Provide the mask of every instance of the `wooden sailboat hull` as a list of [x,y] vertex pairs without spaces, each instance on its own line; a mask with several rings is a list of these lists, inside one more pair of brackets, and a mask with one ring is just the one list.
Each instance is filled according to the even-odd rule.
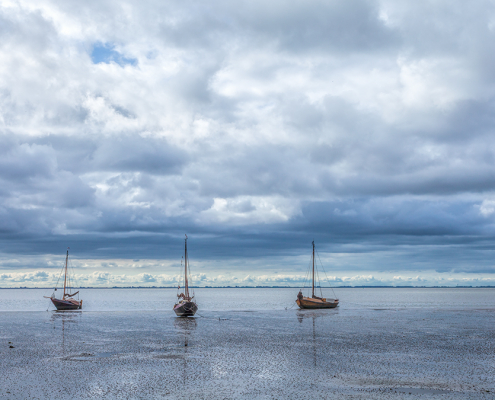
[[51,298],[51,300],[54,305],[57,309],[58,310],[71,310],[82,309],[82,300],[79,301],[75,300],[64,300],[53,298]]
[[313,298],[304,297],[301,299],[297,299],[296,302],[298,306],[302,309],[324,309],[335,308],[338,306],[339,302],[338,300],[326,301],[322,301],[324,300]]
[[198,309],[198,307],[195,302],[191,301],[184,301],[174,305],[173,309],[177,316],[181,317],[194,316]]

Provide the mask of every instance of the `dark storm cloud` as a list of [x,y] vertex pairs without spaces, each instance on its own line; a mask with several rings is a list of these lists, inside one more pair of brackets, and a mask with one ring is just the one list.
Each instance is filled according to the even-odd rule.
[[[490,238],[495,237],[495,131],[495,83],[493,51],[495,8],[493,3],[356,1],[304,2],[149,2],[144,5],[123,2],[63,3],[46,2],[5,4],[0,7],[0,180],[0,244],[2,253],[59,254],[61,243],[76,245],[82,258],[165,258],[181,249],[184,231],[194,237],[197,257],[203,260],[300,256],[314,237],[323,253],[348,255],[350,262],[342,267],[363,271],[433,271],[459,273],[492,273]],[[153,282],[154,276],[142,276],[143,281]]]
[[451,202],[447,205],[442,205],[440,200],[424,200],[398,199],[390,198],[382,200],[354,199],[350,201],[343,201],[316,203],[307,204],[303,209],[303,215],[307,226],[313,227],[314,231],[322,234],[337,235],[353,235],[357,234],[370,235],[387,235],[422,236],[426,237],[446,235],[479,234],[485,224],[484,220],[475,209],[472,203],[467,202]]

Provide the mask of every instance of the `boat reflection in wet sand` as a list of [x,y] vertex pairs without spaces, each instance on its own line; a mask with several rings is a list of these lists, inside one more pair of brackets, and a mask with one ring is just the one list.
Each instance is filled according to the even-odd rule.
[[[71,310],[82,309],[82,300],[73,299],[73,296],[78,295],[79,291],[72,294],[68,293],[67,289],[71,287],[71,281],[70,276],[68,272],[68,263],[69,251],[67,250],[66,258],[65,262],[64,271],[64,281],[63,294],[62,299],[57,299],[54,293],[50,297],[44,296],[45,298],[49,298],[57,309],[62,311],[65,310]],[[55,288],[54,292],[58,289]]]
[[[312,297],[303,297],[302,290],[298,293],[296,302],[298,306],[302,309],[322,309],[333,308],[337,307],[339,303],[339,299],[328,299],[323,297],[319,297],[315,295],[315,245],[313,240],[312,245],[313,245],[312,258]],[[321,287],[319,284],[320,288],[321,293]]]
[[[183,379],[182,383],[183,387],[187,387],[187,378],[190,377],[189,381],[195,381],[196,373],[191,370],[187,365],[188,355],[189,339],[192,337],[197,325],[195,318],[176,318],[174,321],[174,325],[177,331],[181,338],[183,337],[184,343],[180,345],[184,350],[181,355],[183,359],[183,366],[182,375]],[[177,379],[178,381],[178,375],[176,375]]]
[[187,241],[188,237],[185,234],[185,244],[184,267],[184,292],[177,295],[178,299],[178,303],[174,305],[173,309],[177,316],[182,317],[194,316],[198,308],[197,304],[193,301],[194,295],[190,296],[188,284],[189,281],[188,276],[188,262]]

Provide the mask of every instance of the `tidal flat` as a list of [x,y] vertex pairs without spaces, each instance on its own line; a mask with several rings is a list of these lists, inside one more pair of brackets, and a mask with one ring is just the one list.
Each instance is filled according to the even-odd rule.
[[[411,300],[417,292],[422,299],[424,292],[409,289],[377,295],[379,289],[338,291],[343,306],[333,310],[298,310],[291,306],[268,309],[256,305],[270,295],[270,289],[247,289],[249,294],[243,297],[243,308],[225,306],[221,312],[206,306],[195,318],[176,318],[167,302],[156,305],[157,309],[90,310],[73,312],[0,310],[0,398],[13,399],[151,399],[155,398],[242,399],[413,399],[495,399],[495,308],[492,303],[495,290],[488,289],[481,297],[475,291],[481,289],[435,292],[441,298],[477,299],[458,306],[446,300],[443,307],[432,303],[420,307]],[[201,297],[211,295],[234,299],[242,291],[201,290]],[[279,289],[280,304],[295,297],[293,289]],[[165,292],[157,290],[151,295],[159,297]],[[0,300],[13,296],[2,292]]]

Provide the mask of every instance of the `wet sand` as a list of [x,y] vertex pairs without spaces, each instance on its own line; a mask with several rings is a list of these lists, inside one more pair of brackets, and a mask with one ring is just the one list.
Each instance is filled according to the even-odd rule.
[[346,399],[491,399],[495,398],[495,309],[468,310],[400,309],[387,308],[360,310],[316,310],[202,312],[203,317],[182,319],[174,317],[171,311],[115,312],[0,312],[0,399],[91,399],[100,398],[113,399],[188,398],[209,399],[250,398],[269,399]]

